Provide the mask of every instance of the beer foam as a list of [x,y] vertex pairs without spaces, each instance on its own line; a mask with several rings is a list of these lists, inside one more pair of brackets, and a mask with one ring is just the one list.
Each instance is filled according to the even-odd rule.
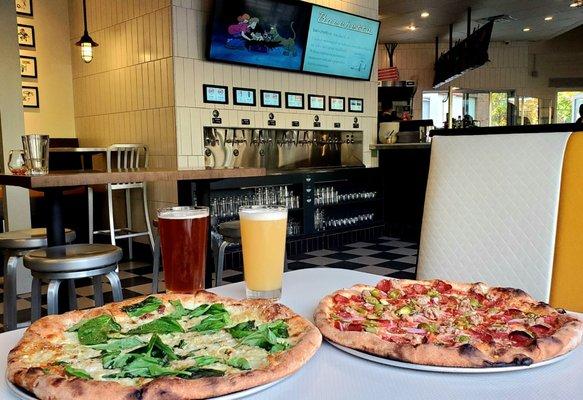
[[194,209],[186,207],[173,207],[159,210],[158,214],[158,218],[163,219],[191,219],[209,217],[209,212],[208,208],[196,208]]
[[281,220],[287,218],[287,209],[274,207],[272,208],[259,208],[244,208],[239,210],[239,215],[240,219],[267,221],[268,220]]

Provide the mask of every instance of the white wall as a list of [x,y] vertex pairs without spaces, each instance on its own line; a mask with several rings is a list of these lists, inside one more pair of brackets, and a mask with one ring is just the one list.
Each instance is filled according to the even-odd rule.
[[[204,166],[203,126],[211,126],[212,110],[216,108],[220,111],[224,126],[233,127],[241,126],[241,118],[250,118],[252,127],[267,127],[268,113],[274,112],[278,128],[292,128],[291,124],[294,119],[300,122],[300,128],[308,128],[312,126],[314,114],[320,115],[323,129],[333,129],[334,122],[340,122],[342,127],[351,127],[354,116],[359,118],[361,127],[364,131],[364,162],[368,165],[376,165],[376,159],[372,159],[369,144],[376,141],[377,96],[376,61],[373,65],[372,81],[358,81],[271,70],[205,61],[206,33],[207,23],[212,2],[200,0],[172,0],[175,91],[177,148],[178,163],[179,167],[193,167]],[[222,85],[233,87],[255,88],[258,97],[261,89],[271,89],[283,92],[288,91],[306,93],[305,102],[309,93],[337,96],[364,98],[365,112],[361,114],[327,112],[317,112],[306,110],[266,109],[259,107],[249,107],[229,105],[211,105],[203,103],[202,83]],[[318,4],[371,18],[378,19],[378,0],[318,0],[311,2]]]
[[17,16],[18,23],[35,26],[36,47],[32,50],[22,47],[20,53],[24,56],[33,56],[37,58],[37,64],[38,78],[23,78],[23,85],[39,87],[39,99],[40,109],[28,108],[24,109],[25,127],[25,133],[46,133],[53,137],[75,137],[75,132],[71,59],[69,40],[68,0],[35,0],[33,4],[33,17]]

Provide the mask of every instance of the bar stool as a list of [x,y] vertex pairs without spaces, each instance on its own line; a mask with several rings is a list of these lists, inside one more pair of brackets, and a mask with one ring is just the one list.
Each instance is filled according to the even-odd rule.
[[[149,216],[146,186],[146,182],[129,182],[127,183],[121,183],[107,184],[108,213],[109,229],[99,230],[94,230],[93,201],[94,196],[92,187],[88,187],[89,238],[89,244],[93,243],[94,234],[105,234],[110,236],[111,245],[116,245],[116,240],[121,239],[128,239],[128,254],[131,260],[133,257],[133,250],[132,241],[134,237],[147,236],[153,252],[154,242]],[[148,168],[148,146],[141,144],[115,144],[108,147],[107,152],[107,169],[110,173],[113,167],[119,170],[143,168]],[[131,189],[141,189],[143,200],[143,207],[146,226],[146,231],[136,231],[133,229],[131,200]],[[117,190],[123,190],[125,194],[126,218],[127,227],[116,229],[114,222],[113,192]]]
[[[221,286],[222,282],[224,270],[224,260],[225,252],[228,247],[240,244],[241,240],[240,220],[234,220],[233,221],[229,221],[218,224],[217,229],[218,234],[212,234],[213,242],[213,254],[215,266],[215,286]],[[284,252],[284,271],[287,271],[287,252]]]
[[[18,262],[28,251],[47,246],[47,236],[45,228],[33,228],[35,229],[20,230],[3,233],[0,234],[0,246],[4,259],[4,279],[3,286],[4,310],[3,323],[5,331],[16,329],[17,325],[17,297],[16,278]],[[66,229],[65,234],[65,239],[67,243],[71,243],[76,237],[76,233],[70,229]],[[70,284],[74,291],[74,282],[71,280]]]
[[[90,277],[93,281],[95,306],[102,306],[104,302],[101,278],[105,276],[109,281],[112,287],[114,301],[122,301],[121,282],[116,271],[118,262],[122,257],[123,253],[119,247],[107,244],[77,244],[51,247],[31,251],[24,256],[24,266],[30,270],[33,277],[32,288],[32,321],[39,319],[41,312],[41,284],[43,280],[49,282],[47,294],[48,314],[58,314],[58,290],[63,280],[71,280]],[[72,305],[76,299],[76,295],[74,291],[70,293],[69,301]]]
[[162,263],[161,256],[161,252],[160,237],[158,227],[158,220],[154,218],[152,224],[156,229],[154,236],[153,266],[152,287],[152,293],[154,294],[158,293],[159,289],[159,276],[161,264]]

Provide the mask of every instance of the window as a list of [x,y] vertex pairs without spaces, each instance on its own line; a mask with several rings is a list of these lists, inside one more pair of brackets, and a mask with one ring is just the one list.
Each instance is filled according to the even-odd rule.
[[563,92],[557,92],[557,104],[556,123],[574,123],[579,117],[579,108],[582,103],[583,105],[583,91],[567,91]]

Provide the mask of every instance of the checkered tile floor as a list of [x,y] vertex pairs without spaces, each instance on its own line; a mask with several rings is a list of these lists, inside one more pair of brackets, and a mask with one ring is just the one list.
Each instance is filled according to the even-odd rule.
[[[360,242],[352,243],[338,249],[327,249],[308,252],[288,259],[288,270],[323,267],[348,269],[391,277],[407,279],[414,279],[415,275],[417,255],[416,244],[389,237],[380,237],[374,242]],[[152,293],[152,269],[151,264],[137,261],[128,261],[120,264],[120,277],[123,289],[124,299]],[[93,294],[93,288],[89,279],[76,280],[78,305],[79,309],[94,307]],[[19,324],[30,320],[31,297],[29,292],[18,296],[17,306]],[[235,283],[243,280],[243,272],[229,269],[224,271],[223,283]],[[103,286],[105,302],[112,302],[112,294],[109,284],[104,282]],[[46,284],[43,288],[43,315],[46,314]],[[0,288],[0,314],[3,314],[3,292]],[[164,291],[163,271],[159,290]]]

